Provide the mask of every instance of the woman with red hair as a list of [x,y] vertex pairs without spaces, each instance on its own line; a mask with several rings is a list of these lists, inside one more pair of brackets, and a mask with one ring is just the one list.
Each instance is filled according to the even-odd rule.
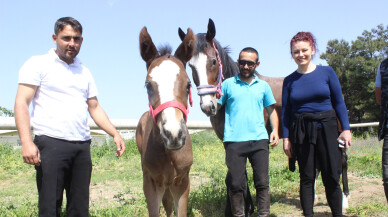
[[[290,159],[293,158],[298,161],[300,176],[300,197],[302,209],[305,216],[313,216],[314,192],[314,188],[316,168],[321,169],[322,179],[325,187],[327,200],[332,212],[333,216],[342,216],[342,193],[339,182],[341,171],[341,152],[338,143],[344,141],[344,148],[348,148],[351,144],[351,136],[349,123],[346,106],[343,100],[341,86],[334,70],[329,66],[324,66],[313,64],[312,59],[317,50],[316,40],[310,32],[298,32],[290,41],[291,54],[298,67],[295,71],[286,77],[283,84],[282,103],[282,113],[283,147],[285,153]],[[341,124],[343,132],[338,136],[337,116]]]

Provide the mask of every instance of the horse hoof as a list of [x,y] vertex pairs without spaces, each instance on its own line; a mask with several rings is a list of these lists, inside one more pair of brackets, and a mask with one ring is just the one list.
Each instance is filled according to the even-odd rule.
[[314,200],[314,206],[318,204],[319,200],[317,195],[315,193]]
[[343,196],[343,209],[347,209],[349,207],[348,200],[350,197],[350,193],[347,197],[344,193]]

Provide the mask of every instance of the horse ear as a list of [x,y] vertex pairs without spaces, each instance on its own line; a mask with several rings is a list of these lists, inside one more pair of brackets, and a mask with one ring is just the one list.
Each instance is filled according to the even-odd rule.
[[146,27],[143,27],[140,33],[139,37],[140,53],[142,58],[147,64],[147,69],[148,67],[150,62],[159,55],[157,50],[148,32]]
[[187,33],[185,36],[182,41],[182,42],[177,49],[174,55],[176,57],[181,60],[184,65],[190,60],[193,54],[194,50],[195,41],[195,37],[193,32],[189,27]]
[[209,18],[208,29],[208,30],[206,34],[206,40],[209,42],[211,42],[214,38],[216,34],[215,24],[214,24],[213,20]]
[[179,36],[182,41],[183,41],[186,35],[180,27],[178,30],[178,32]]

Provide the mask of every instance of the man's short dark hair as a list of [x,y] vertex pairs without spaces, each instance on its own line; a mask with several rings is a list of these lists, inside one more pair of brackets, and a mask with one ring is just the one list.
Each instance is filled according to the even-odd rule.
[[55,24],[54,28],[54,32],[57,36],[59,33],[59,32],[63,30],[63,29],[66,25],[70,25],[73,29],[81,33],[82,35],[82,25],[75,19],[71,17],[63,17],[59,19],[58,19]]
[[259,59],[259,55],[258,52],[255,48],[249,47],[245,47],[247,48],[242,49],[239,54],[239,59],[242,52],[247,52],[254,53],[258,56],[257,57],[256,63]]

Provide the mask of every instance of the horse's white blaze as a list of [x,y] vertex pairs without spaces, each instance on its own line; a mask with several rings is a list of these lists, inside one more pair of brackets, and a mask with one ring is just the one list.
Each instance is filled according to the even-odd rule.
[[[196,56],[192,57],[189,63],[190,64],[196,68],[197,73],[199,81],[199,85],[209,85],[208,80],[206,64],[207,66],[207,57],[204,53],[200,53]],[[201,101],[200,105],[202,110],[205,111],[211,111],[210,107],[217,105],[217,102],[215,94],[206,94],[208,95],[203,95],[200,97]]]
[[163,123],[158,123],[160,124],[159,126],[160,128],[164,127],[164,129],[170,132],[173,138],[177,138],[181,127],[180,123],[176,118],[176,111],[174,108],[170,107],[168,108],[167,108],[163,111],[162,116],[163,114],[165,118],[164,120],[166,121],[163,127],[161,124]]
[[201,53],[200,52],[197,56],[193,56],[189,62],[190,65],[192,65],[196,67],[197,73],[199,80],[199,85],[208,85],[207,71],[206,67],[207,61],[207,57],[205,54]]
[[[162,104],[166,102],[174,100],[174,88],[177,76],[181,70],[178,65],[172,61],[168,60],[162,62],[159,66],[153,68],[149,75],[153,78],[151,79],[158,84],[159,96]],[[172,136],[177,136],[180,128],[180,122],[176,118],[175,109],[170,107],[171,108],[167,108],[162,112],[165,118],[165,123],[164,128],[171,132]]]

